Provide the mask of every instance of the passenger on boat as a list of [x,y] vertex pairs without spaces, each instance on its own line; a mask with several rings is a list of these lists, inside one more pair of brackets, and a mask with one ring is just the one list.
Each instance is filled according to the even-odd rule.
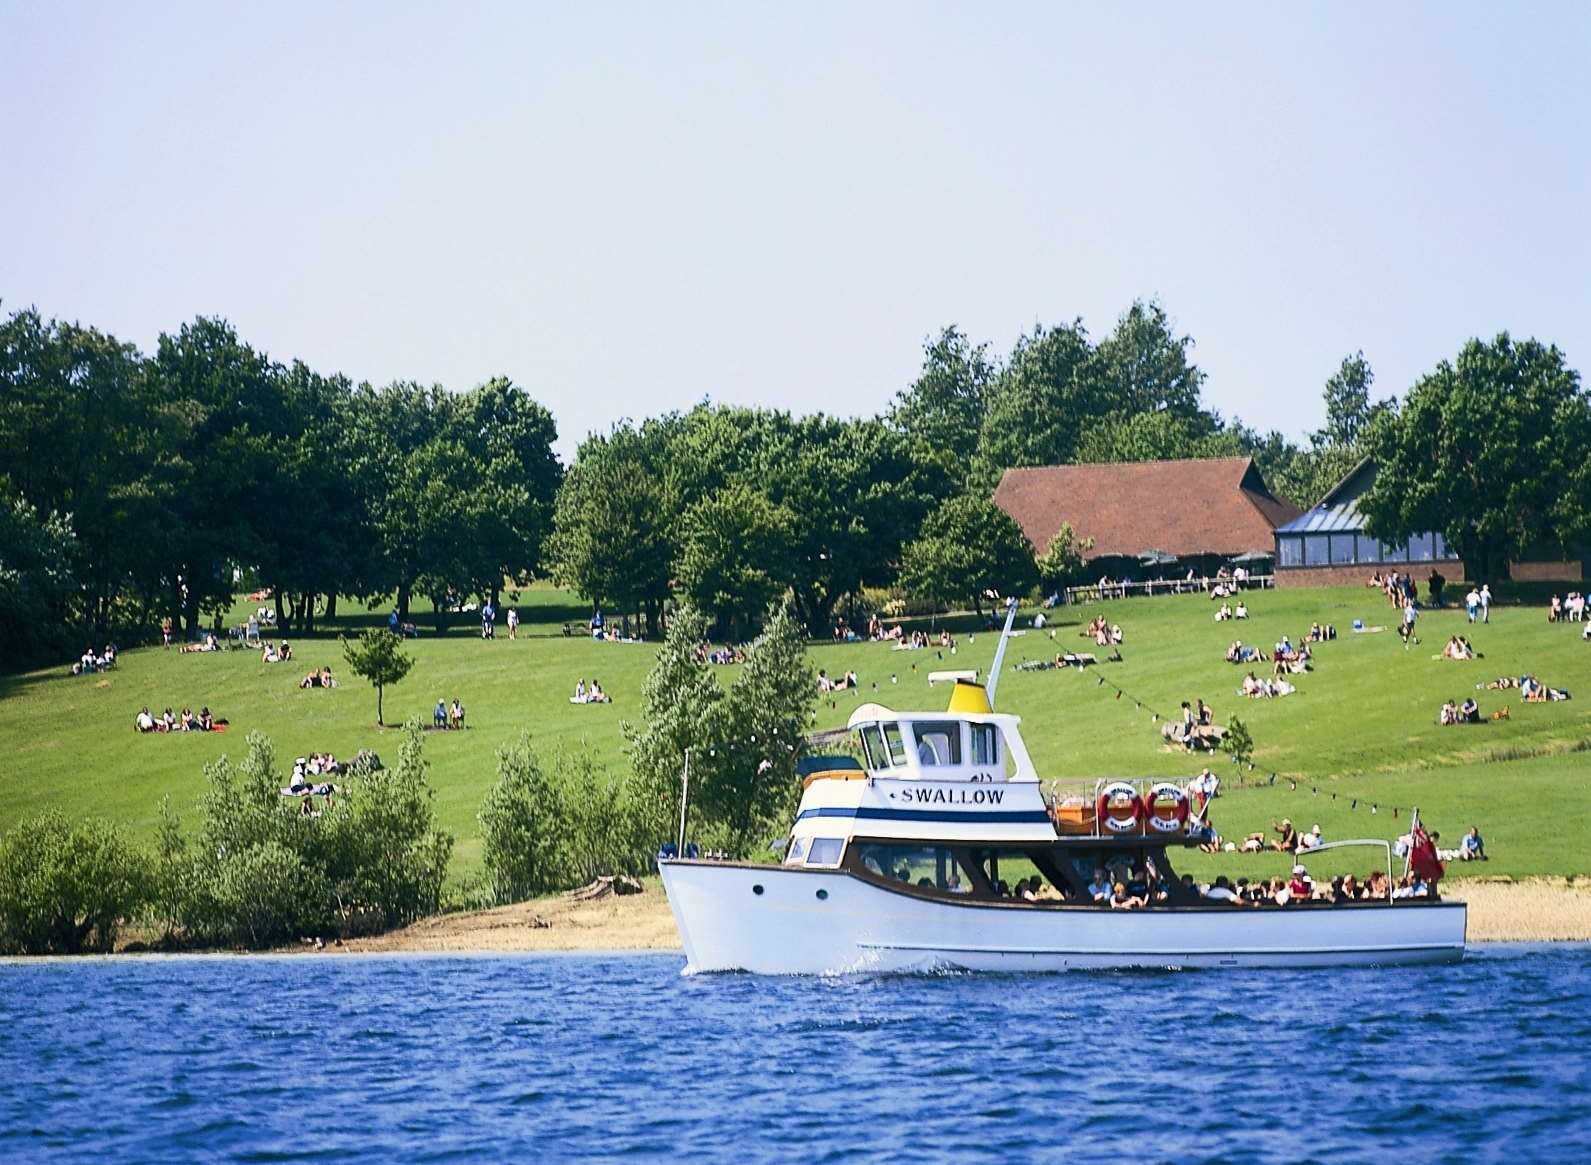
[[1203,897],[1210,900],[1231,903],[1235,905],[1242,905],[1246,904],[1239,894],[1233,890],[1225,875],[1218,875],[1213,884],[1203,891]]
[[1087,888],[1091,900],[1096,903],[1107,903],[1111,900],[1113,888],[1105,869],[1101,867],[1096,867],[1092,879]]
[[1343,876],[1341,886],[1343,901],[1357,901],[1362,897],[1363,887],[1351,872]]
[[1129,893],[1128,887],[1123,883],[1118,881],[1114,886],[1110,901],[1111,909],[1137,909],[1146,906],[1148,901],[1143,897]]

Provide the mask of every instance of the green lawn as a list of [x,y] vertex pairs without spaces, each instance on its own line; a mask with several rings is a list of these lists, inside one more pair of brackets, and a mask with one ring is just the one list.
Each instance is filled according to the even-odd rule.
[[[1191,776],[1200,763],[1162,745],[1152,714],[1174,715],[1183,699],[1205,698],[1222,724],[1236,714],[1250,725],[1258,748],[1253,773],[1216,763],[1229,785],[1214,818],[1228,838],[1266,827],[1276,817],[1321,824],[1328,837],[1396,835],[1403,822],[1389,808],[1416,804],[1449,845],[1472,823],[1485,833],[1494,860],[1472,872],[1518,875],[1591,873],[1591,751],[1572,751],[1591,738],[1591,644],[1579,640],[1579,626],[1549,626],[1540,608],[1494,608],[1491,625],[1468,628],[1462,610],[1424,613],[1419,646],[1406,651],[1394,633],[1353,635],[1351,621],[1393,626],[1393,614],[1373,590],[1345,589],[1253,593],[1247,623],[1213,623],[1213,604],[1201,596],[1124,600],[1101,608],[1125,629],[1124,662],[1074,671],[1012,672],[1008,666],[1086,644],[1076,633],[1095,608],[1067,610],[1052,627],[1013,639],[998,694],[1000,708],[1021,713],[1030,750],[1044,776],[1085,779],[1109,774]],[[293,662],[266,666],[255,653],[182,654],[151,648],[128,651],[110,675],[72,678],[65,667],[0,679],[0,828],[47,807],[120,820],[148,836],[163,793],[185,809],[202,787],[204,762],[242,747],[244,733],[257,728],[273,738],[284,777],[294,756],[329,749],[346,758],[362,747],[395,751],[394,730],[375,727],[375,692],[345,671],[336,638],[296,639]],[[429,713],[438,697],[466,703],[470,731],[427,736],[440,822],[458,836],[457,873],[480,862],[475,813],[494,774],[496,749],[527,730],[548,756],[560,745],[616,767],[625,763],[620,723],[635,714],[654,648],[562,637],[561,625],[584,611],[572,596],[540,586],[523,593],[521,639],[482,642],[468,620],[439,638],[423,623],[412,674],[385,696],[388,724]],[[835,676],[855,668],[862,688],[819,704],[819,727],[839,726],[862,699],[904,708],[940,708],[946,692],[926,685],[930,669],[988,666],[997,637],[960,623],[958,652],[895,652],[876,644],[814,645],[812,662]],[[1299,694],[1273,701],[1247,701],[1234,694],[1243,671],[1221,658],[1233,637],[1268,647],[1285,631],[1297,638],[1313,619],[1336,624],[1340,638],[1318,647],[1316,672],[1296,678]],[[1510,704],[1511,720],[1447,729],[1434,723],[1439,704],[1495,677],[1525,671],[1575,694],[1570,702],[1525,706],[1515,693],[1478,692],[1484,713]],[[146,702],[153,711],[206,704],[233,724],[228,733],[137,736],[131,718]],[[1447,635],[1463,628],[1486,658],[1465,664],[1433,659]],[[609,706],[568,704],[576,679],[595,676],[612,695]],[[331,692],[296,687],[304,672],[329,662],[344,684]],[[339,626],[380,624],[384,613],[345,608]],[[1278,782],[1240,789],[1236,779],[1265,782],[1276,770]],[[1204,859],[1184,858],[1190,869],[1214,868]]]

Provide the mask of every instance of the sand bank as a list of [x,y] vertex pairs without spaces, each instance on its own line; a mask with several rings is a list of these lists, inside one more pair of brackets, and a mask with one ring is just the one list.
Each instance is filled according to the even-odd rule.
[[[680,947],[666,899],[654,881],[643,894],[584,902],[556,896],[491,910],[445,915],[378,937],[350,941],[334,949],[349,951],[418,952],[624,950],[671,950]],[[1469,941],[1591,941],[1591,884],[1554,879],[1532,879],[1523,881],[1472,880],[1451,883],[1448,896],[1465,900],[1469,905]]]

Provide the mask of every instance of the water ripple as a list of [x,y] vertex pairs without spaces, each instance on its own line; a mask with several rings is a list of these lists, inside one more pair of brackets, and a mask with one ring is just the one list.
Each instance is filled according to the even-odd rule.
[[1591,1089],[1591,947],[1489,947],[1457,967],[1303,972],[1139,973],[1038,977],[947,974],[794,980],[680,975],[678,956],[591,957],[148,959],[0,964],[0,1159],[153,1162],[197,1158],[231,1162],[633,1160],[860,1162],[1072,1160],[1196,1162],[1591,1159],[1591,1131],[1568,1100]]

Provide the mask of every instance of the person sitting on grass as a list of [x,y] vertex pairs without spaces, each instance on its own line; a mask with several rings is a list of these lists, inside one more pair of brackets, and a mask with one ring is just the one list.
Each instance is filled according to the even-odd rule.
[[447,707],[444,700],[439,699],[436,704],[433,711],[433,727],[439,730],[447,728]]
[[1442,726],[1448,726],[1458,723],[1457,706],[1452,700],[1448,700],[1440,707],[1438,724]]
[[1316,822],[1310,831],[1300,836],[1297,848],[1300,851],[1319,849],[1324,843],[1323,837],[1320,825]]
[[1249,611],[1245,602],[1240,598],[1234,610],[1233,618],[1239,620],[1246,620],[1249,616]]
[[140,733],[151,733],[157,731],[157,722],[145,705],[135,717],[135,730]]
[[1461,840],[1458,852],[1458,860],[1463,861],[1488,860],[1484,847],[1484,843],[1477,827],[1473,826]]
[[216,723],[208,706],[202,706],[198,718],[198,730],[206,732],[212,731],[216,728]]
[[160,731],[165,732],[170,732],[176,730],[177,723],[177,719],[171,707],[168,706],[163,715],[160,722]]
[[1278,839],[1271,845],[1272,849],[1278,852],[1293,852],[1298,848],[1299,836],[1290,819],[1285,818],[1280,822],[1273,822],[1272,828],[1278,835]]
[[1213,617],[1216,622],[1229,621],[1232,617],[1232,607],[1224,601]]
[[602,688],[598,680],[593,678],[590,685],[587,698],[589,703],[595,703],[599,704],[611,702],[610,698]]
[[449,728],[455,730],[463,730],[465,726],[465,710],[460,700],[456,696],[452,703],[448,714]]
[[1459,709],[1459,723],[1476,724],[1484,722],[1477,703],[1472,696],[1467,697]]
[[181,731],[188,732],[196,730],[197,726],[196,718],[189,707],[185,706],[179,716],[179,726]]

